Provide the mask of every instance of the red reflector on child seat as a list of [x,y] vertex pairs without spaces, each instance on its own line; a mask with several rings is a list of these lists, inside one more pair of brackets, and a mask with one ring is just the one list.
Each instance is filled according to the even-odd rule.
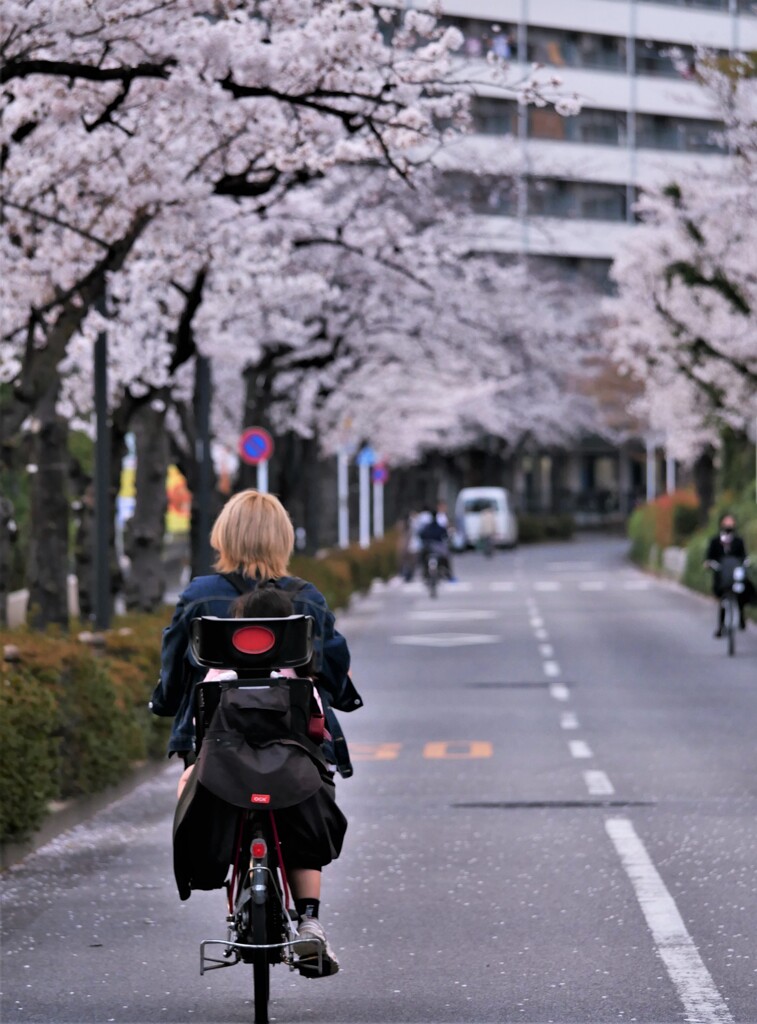
[[269,804],[271,799],[270,794],[262,794],[252,793],[250,799],[251,803],[258,804]]
[[252,851],[252,858],[259,859],[266,857],[267,849],[266,843],[262,840],[257,840],[252,843],[251,853]]
[[248,626],[234,632],[231,638],[232,645],[242,653],[261,654],[270,651],[276,643],[276,638],[273,632],[265,627],[257,626]]

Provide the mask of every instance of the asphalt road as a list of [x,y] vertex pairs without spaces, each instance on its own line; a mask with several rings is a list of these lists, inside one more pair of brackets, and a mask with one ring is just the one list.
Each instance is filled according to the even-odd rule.
[[[757,1022],[757,629],[740,634],[734,659],[712,638],[715,610],[705,599],[642,575],[624,563],[624,542],[604,540],[520,549],[485,560],[475,553],[457,558],[458,581],[430,600],[419,583],[380,587],[338,622],[353,649],[354,673],[367,707],[343,720],[355,762],[355,776],[338,787],[350,823],[344,855],[325,872],[323,919],[343,966],[335,978],[309,981],[277,967],[272,974],[272,1019],[284,1022],[343,1022],[347,1024],[479,1022]],[[222,894],[201,892],[180,903],[171,876],[170,829],[177,769],[173,766],[108,810],[42,849],[3,876],[3,1022],[227,1023],[252,1021],[250,968],[241,966],[199,977],[199,940],[224,935]]]

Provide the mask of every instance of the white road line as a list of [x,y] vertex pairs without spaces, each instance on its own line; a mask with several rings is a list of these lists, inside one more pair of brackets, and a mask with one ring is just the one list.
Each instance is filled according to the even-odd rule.
[[598,770],[588,770],[583,772],[583,775],[587,788],[589,794],[597,796],[608,796],[615,793],[614,787],[608,776],[604,771]]
[[423,609],[411,612],[409,618],[414,620],[429,621],[443,621],[447,620],[460,621],[468,621],[494,619],[498,617],[497,611],[478,609],[443,608],[441,609]]
[[501,642],[501,638],[497,635],[483,634],[449,633],[439,633],[437,634],[397,635],[390,637],[390,643],[398,645],[414,645],[432,647],[453,647],[483,644],[492,644]]
[[533,584],[535,591],[546,592],[553,592],[558,591],[562,588],[562,584],[557,581],[538,581]]
[[585,571],[593,570],[597,568],[597,563],[592,561],[564,561],[555,561],[546,563],[549,570],[562,570]]
[[593,758],[593,752],[587,743],[582,740],[572,740],[568,742],[571,755],[575,758]]
[[561,728],[568,730],[579,729],[579,723],[577,715],[573,712],[566,711],[561,714],[560,722]]
[[633,886],[637,898],[662,960],[682,1002],[688,1020],[697,1024],[731,1024],[733,1018],[688,932],[674,900],[666,888],[645,847],[627,818],[611,818],[606,821],[605,826]]
[[543,662],[543,670],[546,676],[553,678],[560,674],[560,667],[556,660],[548,660]]
[[549,688],[549,692],[553,699],[560,701],[567,701],[570,696],[570,692],[567,686],[561,683],[551,684]]
[[542,641],[548,641],[548,634],[547,630],[542,627],[534,629],[534,635],[537,640]]
[[623,589],[630,590],[645,590],[649,589],[650,585],[649,581],[643,580],[631,580],[625,582],[623,585]]
[[529,620],[529,621],[532,628],[535,629],[543,628],[544,623],[542,618],[533,614]]
[[546,659],[551,659],[554,655],[554,649],[552,645],[548,643],[541,643],[539,646],[539,651],[541,656]]
[[489,584],[489,589],[493,592],[514,592],[516,589],[516,583],[513,581],[495,581]]
[[606,589],[607,585],[605,581],[579,581],[579,589],[583,591],[602,591]]

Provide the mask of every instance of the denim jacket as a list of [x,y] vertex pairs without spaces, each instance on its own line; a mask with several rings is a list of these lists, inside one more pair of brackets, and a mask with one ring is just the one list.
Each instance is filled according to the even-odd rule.
[[[191,620],[202,615],[228,616],[230,603],[238,596],[238,592],[230,582],[220,575],[195,577],[180,596],[171,623],[163,632],[160,676],[149,707],[158,716],[175,717],[168,747],[169,757],[174,752],[192,750],[194,745],[193,696],[195,684],[203,678],[206,670],[195,663],[189,644]],[[334,627],[335,619],[322,594],[311,583],[304,583],[300,589],[291,593],[295,613],[311,615],[314,619],[315,646],[314,651],[317,685],[327,707],[349,712],[363,706],[363,702],[347,674],[350,664],[350,657],[346,640]],[[292,578],[282,577],[281,582],[285,586]]]

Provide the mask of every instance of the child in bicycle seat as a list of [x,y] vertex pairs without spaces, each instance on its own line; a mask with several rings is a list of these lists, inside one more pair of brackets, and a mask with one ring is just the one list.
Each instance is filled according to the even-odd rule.
[[[288,594],[269,585],[264,585],[253,591],[241,595],[229,606],[229,617],[242,618],[271,618],[288,617],[294,614],[292,599]],[[211,668],[207,670],[203,681],[216,681],[233,680],[238,677],[235,670]],[[195,765],[191,765],[184,770],[179,780],[177,790],[177,798],[181,796]],[[277,674],[296,679],[298,675],[293,669],[286,668],[276,670]],[[299,668],[299,677],[306,677],[312,669],[313,658],[310,662]],[[314,696],[322,713],[323,708],[317,691],[314,687]]]
[[[298,849],[303,833],[317,836],[324,831],[329,834],[321,840],[339,855],[346,827],[346,820],[334,801],[333,782],[324,780],[321,791],[302,804],[276,812],[276,820],[296,910],[299,916],[297,953],[299,968],[310,976],[328,976],[339,971],[338,961],[328,942],[319,919],[322,865],[317,867],[311,865],[313,849],[304,859],[308,866],[296,866],[304,858]],[[280,618],[295,614],[291,596],[271,585],[264,585],[241,595],[229,606],[230,618]],[[276,674],[291,678],[306,677],[313,666],[313,659],[297,671],[287,668],[276,670]],[[204,679],[217,681],[237,679],[234,670],[209,669]],[[177,797],[181,794],[196,765],[185,768],[179,782]],[[318,952],[321,942],[323,948],[321,973],[318,975]],[[322,712],[320,699],[314,686],[314,696]],[[323,856],[332,859],[327,852]]]

